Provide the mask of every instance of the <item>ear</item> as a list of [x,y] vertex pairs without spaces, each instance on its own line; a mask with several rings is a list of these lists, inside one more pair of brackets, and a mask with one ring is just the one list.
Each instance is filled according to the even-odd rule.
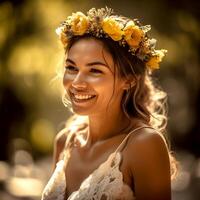
[[136,78],[132,76],[129,76],[124,80],[124,84],[123,89],[126,90],[127,90],[135,86],[136,84],[137,79]]

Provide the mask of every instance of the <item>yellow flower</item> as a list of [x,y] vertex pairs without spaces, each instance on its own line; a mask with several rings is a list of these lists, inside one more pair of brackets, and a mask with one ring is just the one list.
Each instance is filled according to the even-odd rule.
[[68,42],[68,39],[65,33],[65,31],[64,27],[60,27],[56,29],[56,33],[59,37],[63,45],[66,46]]
[[114,41],[118,41],[122,39],[123,34],[122,27],[123,29],[123,25],[119,23],[113,18],[111,18],[107,17],[103,19],[102,24],[103,31],[109,35]]
[[75,36],[76,35],[83,35],[86,31],[89,25],[89,21],[87,16],[86,16],[81,12],[75,12],[77,13],[73,13],[71,17],[68,19],[70,22],[72,30]]
[[63,45],[66,46],[67,46],[67,45],[69,41],[69,40],[66,35],[66,34],[62,32],[60,35],[60,39]]
[[124,33],[126,42],[132,47],[135,48],[137,48],[142,39],[144,35],[144,32],[136,25],[135,24],[133,21],[129,21],[126,25],[124,29]]
[[155,69],[159,69],[159,64],[162,60],[165,55],[165,54],[167,51],[168,50],[163,50],[163,49],[161,50],[156,50],[155,55],[150,58],[150,59],[146,64],[147,67],[153,70]]

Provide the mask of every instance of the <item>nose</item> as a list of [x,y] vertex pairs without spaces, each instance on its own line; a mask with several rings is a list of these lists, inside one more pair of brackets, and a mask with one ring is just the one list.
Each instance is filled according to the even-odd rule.
[[77,89],[85,89],[87,87],[87,83],[83,74],[79,73],[78,73],[72,82],[72,87],[73,87]]

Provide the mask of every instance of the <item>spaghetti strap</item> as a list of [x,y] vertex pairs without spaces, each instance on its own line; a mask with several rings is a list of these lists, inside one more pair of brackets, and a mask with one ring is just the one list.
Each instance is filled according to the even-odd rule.
[[148,128],[155,129],[153,127],[149,126],[140,126],[142,127],[138,127],[128,133],[121,143],[119,145],[115,151],[116,154],[117,152],[122,150],[124,145],[129,137],[130,135],[138,130],[142,129],[143,128]]

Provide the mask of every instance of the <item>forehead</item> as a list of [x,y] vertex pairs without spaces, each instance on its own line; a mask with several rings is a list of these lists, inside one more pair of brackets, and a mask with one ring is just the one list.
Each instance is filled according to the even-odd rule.
[[72,60],[76,62],[80,62],[85,63],[99,61],[109,65],[111,68],[114,65],[112,56],[106,49],[101,41],[91,38],[83,38],[85,39],[81,39],[75,42],[69,50],[66,55],[66,58],[70,58]]

